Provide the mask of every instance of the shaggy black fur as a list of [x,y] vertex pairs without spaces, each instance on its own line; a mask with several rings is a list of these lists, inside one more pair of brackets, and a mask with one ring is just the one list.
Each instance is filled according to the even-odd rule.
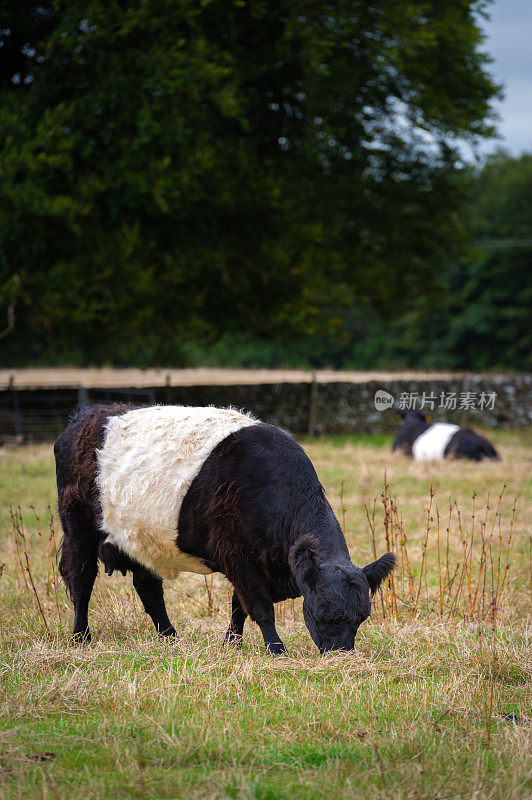
[[467,459],[475,461],[480,461],[484,459],[488,459],[499,460],[499,455],[489,440],[468,428],[461,428],[453,435],[444,451],[444,457]]
[[[484,437],[468,428],[460,428],[451,438],[444,451],[444,458],[459,458],[480,461],[487,458],[498,460],[499,456],[492,444]],[[397,436],[392,446],[392,450],[400,450],[408,456],[412,457],[412,448],[417,438],[423,433],[430,428],[432,423],[428,422],[425,416],[420,411],[405,411],[399,412],[404,421],[404,426]]]
[[399,416],[404,419],[404,426],[395,439],[392,446],[392,451],[400,450],[407,456],[412,457],[412,447],[417,438],[429,428],[431,424],[426,419],[424,415],[417,411],[407,411],[403,412],[398,412]]
[[375,587],[392,571],[395,560],[391,554],[373,565],[360,569],[352,564],[343,534],[328,502],[313,466],[303,450],[289,434],[271,425],[256,424],[230,435],[215,448],[192,483],[184,499],[179,519],[177,543],[180,549],[214,564],[232,583],[234,587],[232,622],[226,638],[237,642],[241,637],[245,618],[247,614],[260,626],[267,648],[273,652],[283,652],[284,648],[275,628],[274,603],[303,594],[305,620],[314,641],[321,650],[352,649],[357,628],[370,612],[370,573]]
[[[358,627],[370,613],[370,596],[393,569],[396,559],[391,553],[362,569],[353,565],[341,530],[309,458],[289,434],[271,425],[258,424],[241,429],[224,439],[207,458],[185,496],[180,511],[176,543],[181,550],[196,557],[227,576],[234,586],[231,621],[225,641],[241,643],[245,619],[248,615],[260,626],[268,651],[282,653],[285,648],[275,628],[274,602],[303,595],[305,622],[319,650],[352,649]],[[55,444],[59,506],[64,533],[60,569],[75,606],[74,640],[90,639],[87,615],[88,605],[96,575],[98,556],[104,563],[106,573],[133,571],[133,584],[160,635],[176,634],[166,614],[161,580],[105,541],[105,534],[98,530],[101,507],[95,483],[97,464],[95,451],[103,445],[106,421],[112,415],[125,413],[131,406],[98,406],[79,413]]]
[[58,508],[63,530],[63,539],[60,551],[59,570],[74,605],[75,613],[73,640],[80,642],[91,638],[88,622],[88,606],[98,569],[98,557],[104,564],[106,573],[110,575],[116,569],[125,574],[129,571],[133,572],[133,583],[147,611],[160,635],[170,635],[175,633],[166,613],[161,580],[113,546],[104,542],[106,536],[99,530],[98,523],[101,513],[101,507],[95,483],[97,469],[96,450],[102,446],[105,434],[105,426],[109,417],[125,413],[135,406],[116,404],[111,406],[95,406],[83,409],[76,414],[67,428],[56,441],[54,448],[58,494]]

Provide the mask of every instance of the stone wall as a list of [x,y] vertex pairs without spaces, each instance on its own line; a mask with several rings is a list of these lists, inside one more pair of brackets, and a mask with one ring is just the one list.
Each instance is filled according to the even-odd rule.
[[[393,409],[378,411],[375,406],[375,393],[382,389],[394,397],[396,406],[400,403],[402,394],[417,394],[417,408],[423,398],[435,397],[433,409],[426,405],[424,411],[437,420],[484,427],[525,427],[532,424],[532,375],[482,377],[472,375],[462,379],[447,379],[372,381],[364,383],[332,382],[311,384],[291,383],[249,386],[173,387],[156,391],[157,401],[190,404],[231,405],[253,411],[260,419],[285,427],[294,432],[306,434],[313,426],[316,433],[367,433],[394,431],[397,427],[397,420]],[[447,400],[452,392],[456,394],[456,410],[447,410],[439,407],[441,395]],[[493,408],[478,408],[482,393],[490,406],[488,396],[495,392]],[[475,407],[464,409],[460,405],[465,393],[469,393],[470,402],[474,400]],[[311,410],[311,396],[315,406]]]
[[[283,427],[297,434],[337,434],[391,432],[397,429],[398,424],[393,407],[380,412],[375,406],[375,392],[382,389],[393,396],[396,406],[400,404],[402,395],[416,395],[418,409],[424,395],[435,399],[422,409],[435,420],[488,428],[501,427],[525,427],[532,424],[532,375],[500,376],[480,376],[470,375],[460,378],[421,378],[358,382],[275,383],[247,385],[183,386],[161,386],[143,389],[74,387],[61,389],[7,389],[0,392],[0,441],[16,437],[29,441],[51,440],[65,427],[71,414],[77,406],[95,402],[172,403],[191,405],[231,406],[251,411],[260,419]],[[441,397],[448,399],[452,392],[456,394],[456,410],[440,408]],[[471,408],[460,408],[466,392]],[[486,399],[495,392],[493,407]],[[482,392],[484,396],[484,408],[479,408]]]
[[[397,419],[393,409],[376,411],[374,399],[377,390],[384,390],[393,396],[396,408],[400,403],[403,394],[411,395],[419,409],[424,396],[435,398],[432,402],[426,403],[422,410],[436,421],[450,422],[462,425],[486,427],[526,427],[532,424],[532,375],[505,377],[489,377],[471,376],[465,380],[434,380],[375,382],[363,384],[326,384],[318,386],[317,430],[329,433],[360,432],[385,432],[397,429]],[[440,408],[440,401],[450,400],[453,392],[456,397],[456,410]],[[460,408],[461,401],[468,397],[473,406],[468,408]],[[493,408],[489,407],[491,393],[495,393]],[[484,392],[484,408],[479,407]]]

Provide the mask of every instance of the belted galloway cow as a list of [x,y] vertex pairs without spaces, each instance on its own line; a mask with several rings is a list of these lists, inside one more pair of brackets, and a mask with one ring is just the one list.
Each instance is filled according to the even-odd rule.
[[447,458],[469,459],[475,461],[480,461],[484,459],[498,459],[499,455],[491,443],[484,437],[468,428],[462,428],[454,424],[430,422],[419,410],[407,410],[398,412],[404,422],[403,427],[394,440],[392,447],[393,451],[400,450],[406,455],[410,456],[416,461],[440,460]]
[[319,650],[352,649],[358,628],[370,614],[371,596],[394,568],[396,558],[390,553],[361,568],[352,564],[345,539],[309,458],[289,433],[232,409],[157,406],[137,408],[123,405],[100,405],[81,410],[55,444],[59,512],[64,531],[59,568],[75,607],[73,641],[89,640],[88,608],[100,558],[107,573],[131,571],[136,591],[160,636],[176,635],[167,614],[163,594],[163,579],[175,579],[182,570],[199,573],[222,572],[233,585],[232,610],[226,641],[240,645],[247,615],[260,627],[268,652],[281,654],[285,649],[275,627],[274,603],[302,595],[305,624]]

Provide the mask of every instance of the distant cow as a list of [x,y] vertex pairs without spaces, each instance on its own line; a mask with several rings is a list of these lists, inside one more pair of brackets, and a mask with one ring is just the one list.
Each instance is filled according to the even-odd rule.
[[75,605],[74,641],[89,640],[88,607],[100,557],[109,575],[116,569],[133,574],[133,583],[160,636],[176,635],[165,608],[161,578],[175,578],[182,570],[199,573],[222,572],[233,583],[232,616],[225,640],[240,645],[247,614],[259,625],[268,651],[281,654],[285,648],[275,628],[274,602],[303,595],[304,620],[315,643],[322,652],[334,649],[352,650],[357,629],[370,613],[370,597],[394,568],[395,558],[391,553],[362,568],[352,565],[344,537],[308,456],[287,432],[230,409],[159,406],[142,408],[111,404],[81,410],[55,444],[59,510],[64,533],[59,569]]
[[461,428],[457,425],[442,423],[430,423],[420,411],[409,410],[398,412],[404,421],[403,427],[393,443],[392,450],[400,450],[417,461],[440,460],[447,458],[458,458],[479,461],[485,459],[499,459],[498,454],[490,442],[484,437],[467,428]]

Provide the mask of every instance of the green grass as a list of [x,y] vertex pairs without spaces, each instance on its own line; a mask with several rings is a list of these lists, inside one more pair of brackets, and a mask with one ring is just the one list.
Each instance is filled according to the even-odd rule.
[[[506,481],[501,514],[503,533],[509,529],[514,495],[518,497],[510,570],[496,629],[486,620],[461,616],[443,620],[425,613],[383,619],[377,602],[374,617],[360,629],[353,654],[319,656],[303,624],[300,600],[279,605],[277,627],[290,652],[286,658],[267,657],[257,628],[247,623],[242,653],[224,650],[219,646],[228,620],[228,583],[218,575],[213,580],[214,610],[208,611],[206,587],[201,576],[185,575],[166,590],[169,614],[179,633],[175,645],[158,642],[128,579],[99,577],[91,605],[92,645],[72,648],[61,639],[72,623],[72,611],[61,587],[58,593],[60,624],[52,590],[48,592],[45,550],[30,505],[44,522],[55,501],[51,448],[37,447],[0,452],[0,563],[6,562],[0,581],[0,798],[43,798],[229,798],[267,800],[364,798],[435,799],[468,797],[513,800],[531,796],[530,769],[531,697],[528,615],[530,514],[530,432],[499,432],[493,436],[504,460],[496,464],[466,465],[455,462],[421,466],[389,452],[389,438],[334,437],[305,443],[340,520],[342,480],[348,542],[355,564],[372,560],[372,543],[363,507],[382,491],[384,470],[401,507],[411,557],[418,567],[426,525],[426,507],[430,483],[444,514],[449,497],[459,503],[465,524],[470,525],[472,496],[477,491],[477,509],[484,510],[488,493],[492,507]],[[22,506],[32,573],[52,638],[47,635],[32,591],[26,591],[12,551],[8,505]],[[432,528],[428,551],[428,590],[434,594],[439,583]],[[383,553],[382,514],[377,496],[378,551]],[[449,543],[453,558],[460,558],[460,544],[453,534]],[[503,714],[516,714],[518,721],[504,719]]]

